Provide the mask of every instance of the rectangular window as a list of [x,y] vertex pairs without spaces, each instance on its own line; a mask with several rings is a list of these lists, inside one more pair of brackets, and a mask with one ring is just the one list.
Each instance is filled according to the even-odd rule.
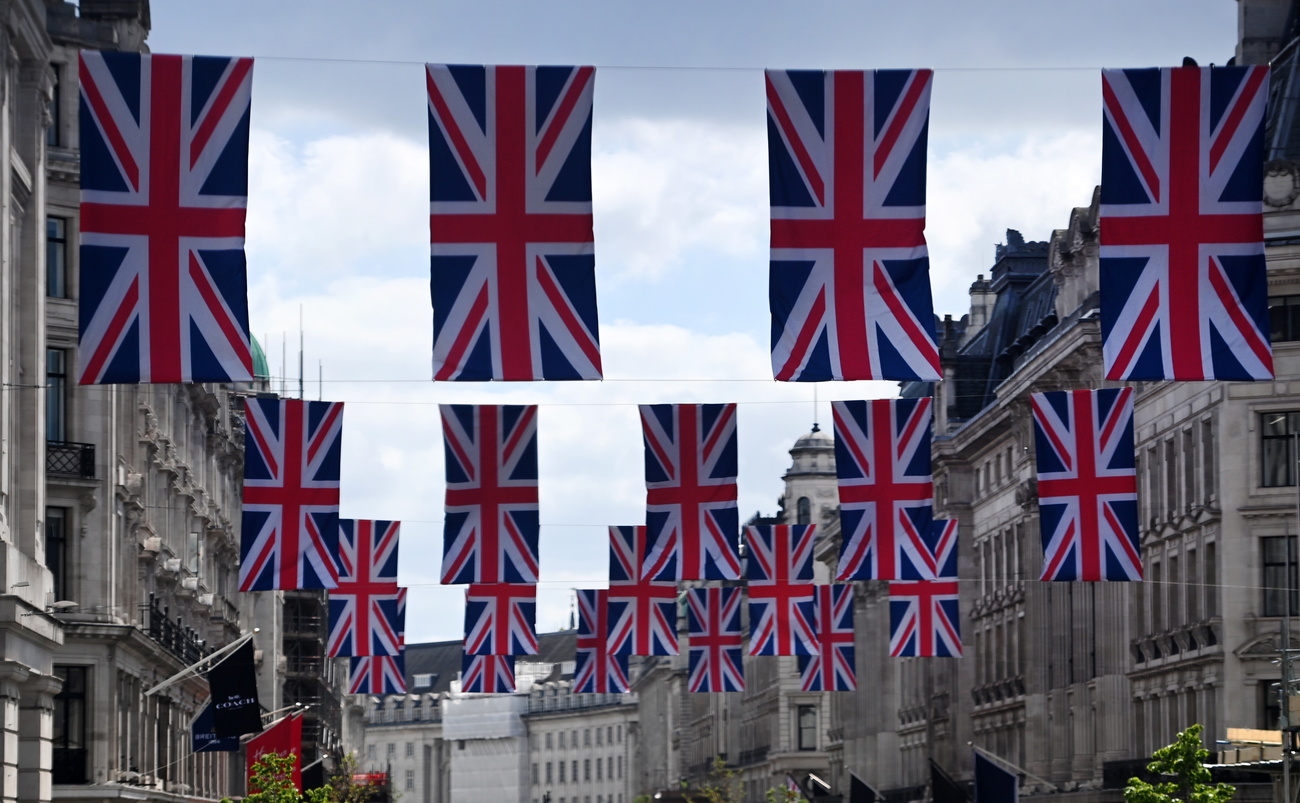
[[46,437],[48,441],[61,442],[67,440],[66,433],[67,360],[67,351],[60,349],[47,349],[46,390]]
[[56,666],[53,673],[63,681],[62,688],[54,698],[53,727],[52,743],[53,753],[52,779],[54,784],[83,784],[88,782],[87,767],[87,710],[88,666]]
[[376,755],[376,746],[373,744],[368,744],[367,747],[367,758],[370,760],[374,760]]
[[396,747],[395,743],[388,743],[386,749],[386,757],[390,759],[394,758],[396,754]]
[[1200,591],[1200,583],[1196,581],[1200,576],[1199,566],[1197,560],[1198,554],[1196,550],[1187,550],[1185,570],[1186,576],[1185,590],[1186,602],[1186,621],[1193,624],[1202,620],[1199,591]]
[[[617,776],[620,780],[623,778],[624,764],[624,758],[620,755],[617,759]],[[621,731],[621,725],[620,728]]]
[[405,771],[405,791],[411,791],[415,789],[414,770],[410,769]]
[[1152,603],[1151,609],[1152,619],[1152,632],[1160,632],[1165,629],[1164,604],[1165,591],[1163,584],[1164,577],[1162,564],[1158,561],[1153,561],[1151,565],[1151,583],[1143,585],[1149,585]]
[[548,750],[552,749],[553,745],[552,738],[552,734],[548,732],[545,736],[545,748]]
[[1297,586],[1296,551],[1292,537],[1288,536],[1266,537],[1261,539],[1263,554],[1263,574],[1262,583],[1264,596],[1263,616],[1281,616],[1285,614],[1284,606],[1289,596],[1290,615],[1300,614],[1300,591]]
[[815,706],[807,705],[802,705],[797,707],[797,718],[798,734],[797,745],[799,750],[817,750],[817,740],[816,725],[817,715]]
[[413,684],[415,688],[426,688],[433,685],[433,679],[434,675],[431,673],[420,673],[413,676]]
[[1300,430],[1300,413],[1296,412],[1279,412],[1262,414],[1261,455],[1262,466],[1261,485],[1265,487],[1279,487],[1294,486],[1296,461],[1295,448],[1295,436]]
[[558,745],[559,749],[565,749],[565,732],[561,731],[558,734]]
[[595,732],[596,736],[596,744],[599,746],[603,744],[602,731],[600,728],[596,728]]
[[414,758],[414,746],[413,742],[405,742],[405,758]]
[[1203,585],[1205,597],[1205,617],[1210,620],[1218,615],[1217,596],[1217,567],[1216,544],[1212,542],[1206,544],[1204,550],[1203,573]]
[[53,583],[53,594],[56,601],[70,599],[67,588],[68,574],[68,509],[47,506],[44,530],[46,567],[51,571]]
[[539,764],[533,761],[531,775],[533,784],[536,785],[540,783],[540,777]]
[[51,147],[57,147],[61,145],[61,121],[62,85],[61,81],[63,70],[63,65],[56,63],[51,63],[51,71],[53,75],[51,99],[49,105],[50,123],[46,130],[46,146]]
[[47,279],[47,296],[53,298],[67,298],[69,281],[68,272],[68,221],[63,217],[47,217],[46,233]]
[[571,776],[576,783],[579,774],[578,771],[578,761],[573,759],[571,766],[572,771]]
[[1202,491],[1204,500],[1208,502],[1214,498],[1216,494],[1215,477],[1216,473],[1215,458],[1215,445],[1212,420],[1203,420],[1201,424],[1201,434],[1200,443],[1202,467]]
[[583,764],[583,781],[591,781],[591,759],[584,759]]
[[1270,297],[1268,301],[1270,325],[1270,339],[1272,343],[1286,342],[1300,340],[1300,296],[1286,296]]
[[584,741],[583,739],[584,746],[591,746],[592,742],[591,735],[591,731],[589,728],[584,730]]
[[[565,762],[559,762],[558,773],[559,783],[566,783],[565,771],[566,773],[566,767]],[[575,777],[576,779],[576,772]],[[549,777],[548,780],[549,783]]]
[[1280,727],[1281,707],[1277,686],[1278,680],[1257,682],[1258,708],[1259,714],[1257,726],[1261,729],[1277,731]]
[[601,759],[597,757],[595,767],[596,765],[596,780],[599,781],[603,780],[603,763]]
[[[552,774],[552,770],[553,766],[551,762],[547,762],[545,766],[545,770],[546,782],[548,784],[552,783],[553,779]],[[563,767],[561,764],[561,780],[563,776]]]

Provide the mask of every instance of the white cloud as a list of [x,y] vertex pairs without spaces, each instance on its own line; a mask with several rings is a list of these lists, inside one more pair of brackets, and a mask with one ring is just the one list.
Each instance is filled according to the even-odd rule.
[[685,120],[620,119],[597,125],[593,134],[593,191],[599,253],[604,273],[617,279],[636,278],[657,279],[681,269],[692,253],[705,260],[710,253],[765,259],[767,220],[766,140],[761,126],[720,126]]
[[957,318],[970,308],[966,290],[979,272],[987,275],[993,263],[994,245],[1005,242],[1006,228],[1019,230],[1027,240],[1048,240],[1054,229],[1067,227],[1072,208],[1088,205],[1100,175],[1100,135],[1079,130],[1050,135],[1025,134],[963,142],[937,155],[932,147],[928,184],[927,237],[931,261],[931,275],[937,313],[952,312]]

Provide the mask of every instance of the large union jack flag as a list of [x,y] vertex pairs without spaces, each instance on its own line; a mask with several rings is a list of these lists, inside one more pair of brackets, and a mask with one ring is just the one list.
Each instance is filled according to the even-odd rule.
[[339,519],[338,586],[329,592],[330,633],[328,640],[328,656],[396,655],[402,647],[401,635],[404,631],[406,589],[397,586],[399,522],[389,521]]
[[350,673],[349,694],[371,694],[375,695],[402,694],[406,692],[406,686],[404,674],[404,650],[395,655],[383,655],[352,657],[350,663]]
[[439,380],[557,380],[600,379],[602,375],[598,336],[590,164],[594,68],[585,67],[426,66],[429,119],[430,167],[431,290],[434,313],[434,379]]
[[819,653],[811,656],[799,655],[798,662],[802,691],[852,691],[857,689],[855,666],[853,591],[852,585],[833,584],[815,586],[814,617]]
[[579,617],[573,687],[574,693],[617,693],[628,692],[628,655],[617,655],[609,649],[608,593],[604,590],[581,590],[576,590]]
[[1268,293],[1263,240],[1263,129],[1268,88],[1267,66],[1103,70],[1104,123],[1100,223],[1100,279],[1104,361],[1107,379],[1234,380],[1267,379],[1273,376],[1267,312]]
[[441,583],[536,583],[538,578],[538,534],[537,406],[495,405],[441,405],[446,465],[446,492]]
[[837,581],[873,579],[884,580],[934,578],[934,558],[925,541],[931,525],[933,492],[930,459],[932,398],[858,401],[833,401],[836,461],[843,537],[836,577]]
[[646,559],[654,570],[645,574],[651,579],[740,579],[740,566],[736,543],[739,526],[737,495],[738,450],[735,404],[641,405],[640,409],[644,441],[649,543]]
[[831,71],[771,71],[766,72],[771,210],[770,306],[772,315],[772,361],[775,378],[787,381],[855,380],[859,379],[938,380],[940,376],[925,237],[926,157],[931,70]]
[[958,657],[962,655],[958,601],[958,582],[954,580],[925,580],[912,582],[890,582],[889,587],[889,600],[891,627],[890,655],[894,657]]
[[748,549],[747,578],[750,582],[811,582],[814,578],[812,560],[816,534],[816,525],[750,525],[745,528],[746,541]]
[[954,580],[958,578],[957,548],[959,529],[959,522],[954,519],[945,520],[933,519],[926,543],[933,558],[935,570],[932,579],[943,580]]
[[678,655],[679,651],[676,627],[676,583],[669,581],[655,581],[645,569],[648,562],[646,558],[647,527],[611,526],[610,531],[610,564],[608,597],[609,649],[617,655]]
[[246,423],[240,568],[240,591],[311,588],[336,588],[338,581],[337,559],[339,528],[338,521],[343,403],[249,398],[244,406]]
[[535,626],[537,585],[499,583],[495,584],[470,584],[466,592],[464,653],[472,655],[536,655],[538,648]]
[[732,692],[745,690],[742,650],[741,605],[741,589],[734,587],[724,588],[709,587],[686,589],[688,628],[688,687],[691,692]]
[[461,691],[467,693],[513,693],[515,689],[515,657],[507,655],[471,655],[467,654],[462,656]]
[[82,51],[80,66],[81,205],[80,222],[79,383],[251,381],[253,368],[248,319],[244,246],[252,59]]
[[1132,387],[1091,391],[1081,390],[1033,394],[1031,398],[1034,423],[1040,522],[1044,551],[1041,580],[1141,580],[1142,572],[1138,526]]

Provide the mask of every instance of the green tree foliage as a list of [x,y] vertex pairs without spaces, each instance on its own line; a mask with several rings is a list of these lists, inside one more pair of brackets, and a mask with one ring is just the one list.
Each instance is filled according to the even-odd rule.
[[798,803],[804,798],[800,794],[784,785],[768,789],[765,794],[767,803]]
[[[254,763],[249,784],[249,792],[244,799],[245,803],[300,803],[303,799],[293,780],[293,769],[299,758],[295,755],[291,754],[265,753]],[[221,803],[227,803],[228,798]]]
[[739,803],[742,799],[742,785],[736,770],[728,768],[724,760],[719,756],[714,758],[706,784],[689,794],[689,799],[697,803]]
[[1155,751],[1147,768],[1150,772],[1164,776],[1172,776],[1172,780],[1151,784],[1136,777],[1130,778],[1124,793],[1126,803],[1226,803],[1235,794],[1235,787],[1226,783],[1211,784],[1211,772],[1203,764],[1210,752],[1201,746],[1202,725],[1194,724],[1178,735],[1174,743]]

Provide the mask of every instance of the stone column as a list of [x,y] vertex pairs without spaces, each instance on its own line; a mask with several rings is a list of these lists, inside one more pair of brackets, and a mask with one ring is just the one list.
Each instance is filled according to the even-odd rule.
[[62,679],[52,675],[33,674],[24,685],[18,712],[18,751],[19,765],[17,781],[17,799],[22,803],[41,803],[52,799],[52,745],[54,697],[62,687]]
[[18,799],[20,758],[19,705],[21,694],[21,685],[31,674],[31,669],[13,661],[0,661],[0,802],[12,803]]

